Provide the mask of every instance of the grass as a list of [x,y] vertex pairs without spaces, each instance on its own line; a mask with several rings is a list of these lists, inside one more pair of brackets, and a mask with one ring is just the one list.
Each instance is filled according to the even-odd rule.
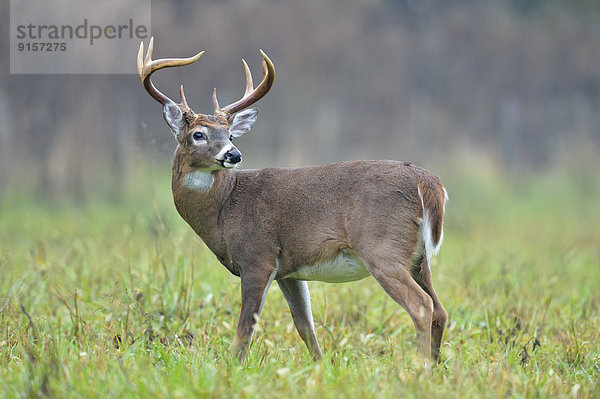
[[450,316],[440,364],[428,370],[415,355],[415,331],[407,314],[387,297],[373,279],[338,285],[311,283],[313,310],[325,359],[313,364],[293,325],[288,308],[277,286],[273,284],[246,363],[239,365],[227,350],[233,339],[240,305],[239,280],[224,269],[177,215],[170,201],[168,176],[153,177],[156,190],[137,189],[121,202],[90,200],[83,205],[51,204],[13,193],[4,197],[0,207],[0,397],[365,397],[600,397],[600,208],[600,185],[597,178],[557,172],[547,176],[508,178],[481,169],[476,173],[455,173],[444,179],[450,195],[444,247],[433,265],[434,284]]

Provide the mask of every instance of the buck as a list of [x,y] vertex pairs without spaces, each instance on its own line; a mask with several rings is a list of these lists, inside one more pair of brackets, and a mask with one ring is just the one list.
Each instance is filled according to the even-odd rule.
[[214,115],[196,113],[188,106],[182,85],[180,89],[181,103],[176,103],[155,88],[150,75],[162,68],[188,65],[198,60],[204,51],[189,58],[152,60],[153,42],[151,37],[145,59],[143,41],[140,46],[137,62],[139,78],[148,93],[162,105],[164,118],[178,143],[172,164],[172,192],[177,211],[227,269],[241,279],[241,312],[232,349],[241,361],[245,356],[271,283],[277,282],[289,306],[296,329],[315,360],[323,356],[316,337],[307,281],[313,280],[334,283],[350,282],[373,276],[389,296],[409,313],[416,329],[419,352],[427,359],[438,359],[447,314],[433,288],[429,261],[439,250],[443,236],[443,219],[447,197],[445,189],[438,178],[425,170],[410,163],[391,161],[357,161],[298,168],[269,168],[258,170],[238,170],[242,157],[232,140],[248,132],[257,120],[257,109],[246,109],[263,97],[273,85],[275,74],[273,63],[261,49],[263,78],[255,89],[247,63],[242,60],[246,76],[245,93],[241,99],[222,108],[213,89]]

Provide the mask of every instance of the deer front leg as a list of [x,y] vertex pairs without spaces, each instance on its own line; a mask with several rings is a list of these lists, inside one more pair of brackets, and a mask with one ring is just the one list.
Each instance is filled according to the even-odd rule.
[[298,332],[314,359],[317,360],[322,357],[322,353],[316,337],[310,301],[310,295],[307,282],[302,280],[277,280],[278,283],[290,309],[295,326]]
[[265,272],[263,268],[242,268],[241,273],[241,291],[242,295],[240,316],[237,329],[236,337],[232,346],[232,350],[241,361],[244,359],[254,331],[255,325],[257,323],[263,308],[268,290],[278,270],[274,267]]

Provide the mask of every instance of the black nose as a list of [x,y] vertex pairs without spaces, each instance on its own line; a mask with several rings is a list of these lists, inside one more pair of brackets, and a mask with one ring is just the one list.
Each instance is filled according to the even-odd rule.
[[241,153],[235,148],[233,148],[225,153],[225,160],[228,162],[233,164],[238,163],[241,161],[242,157]]

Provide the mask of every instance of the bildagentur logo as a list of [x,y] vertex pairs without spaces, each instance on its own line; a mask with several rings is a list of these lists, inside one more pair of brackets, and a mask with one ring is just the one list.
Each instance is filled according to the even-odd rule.
[[129,39],[136,39],[143,40],[147,38],[149,34],[149,28],[144,24],[138,24],[130,17],[126,23],[92,24],[85,17],[79,25],[65,24],[38,24],[34,23],[22,24],[16,26],[16,39],[26,39],[37,40],[41,42],[48,41],[81,39],[88,41],[91,46],[99,40]]
[[132,54],[136,54],[140,42],[148,39],[151,35],[151,0],[10,0],[10,72],[14,74],[136,74],[135,62],[129,61]]

